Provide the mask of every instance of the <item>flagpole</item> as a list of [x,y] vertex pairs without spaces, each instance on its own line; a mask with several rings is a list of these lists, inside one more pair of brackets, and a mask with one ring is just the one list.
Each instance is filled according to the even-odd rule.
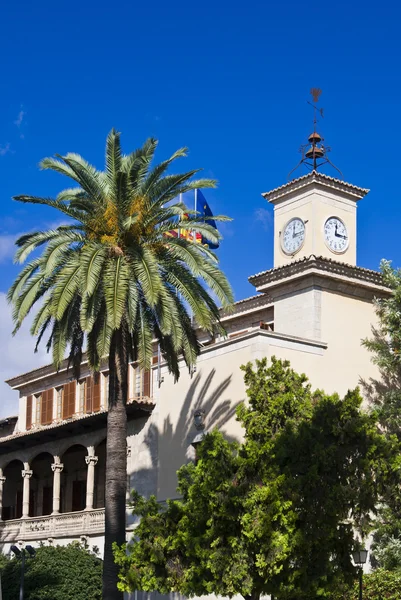
[[[182,193],[180,193],[179,196],[179,201],[181,205],[182,203]],[[178,239],[180,239],[180,228],[178,228]],[[180,218],[181,220],[181,217]]]
[[[198,192],[197,188],[195,188],[194,193],[194,207],[195,213],[197,210],[197,196],[198,196],[197,192]],[[196,242],[196,232],[193,232],[192,235],[193,241]]]

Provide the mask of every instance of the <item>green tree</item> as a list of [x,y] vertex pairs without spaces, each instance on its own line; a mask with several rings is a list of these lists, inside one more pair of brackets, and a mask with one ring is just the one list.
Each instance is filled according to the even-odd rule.
[[[398,600],[401,596],[401,574],[383,569],[379,569],[363,576],[363,600]],[[357,582],[350,586],[343,585],[333,592],[330,600],[358,600],[359,596],[359,583]]]
[[287,363],[273,358],[270,367],[265,359],[243,367],[249,402],[238,407],[238,418],[246,431],[242,444],[228,442],[219,431],[206,436],[199,449],[197,463],[183,466],[178,473],[180,499],[161,507],[153,497],[146,501],[134,492],[134,513],[141,517],[126,555],[125,546],[115,552],[120,569],[121,589],[157,590],[162,593],[177,591],[189,596],[213,593],[231,597],[237,593],[250,600],[257,600],[261,594],[272,594],[280,600],[297,600],[328,596],[342,582],[352,582],[355,576],[350,554],[355,549],[354,528],[366,535],[377,502],[383,493],[385,482],[399,464],[394,444],[378,431],[375,415],[366,414],[360,410],[362,400],[358,390],[348,392],[344,398],[312,391],[305,375],[296,374]]
[[127,426],[126,413],[128,362],[135,359],[144,368],[150,368],[153,351],[152,342],[156,339],[170,371],[179,378],[178,360],[182,356],[189,367],[193,365],[199,352],[199,346],[189,313],[189,308],[197,324],[209,332],[219,326],[219,310],[208,288],[225,307],[233,301],[230,284],[218,267],[216,255],[204,244],[198,244],[190,238],[168,236],[171,230],[198,232],[207,240],[215,244],[220,238],[218,231],[177,200],[181,194],[197,188],[214,187],[215,181],[206,179],[193,180],[196,170],[180,174],[166,175],[167,170],[176,159],[186,155],[186,149],[180,149],[167,160],[151,168],[157,141],[151,138],[140,148],[128,155],[121,155],[120,134],[112,130],[107,139],[105,171],[100,171],[76,154],[43,159],[40,166],[66,176],[79,185],[64,190],[54,199],[22,195],[15,198],[19,202],[44,205],[54,208],[71,219],[71,224],[22,236],[17,241],[16,261],[23,263],[31,252],[44,246],[44,251],[25,266],[10,289],[8,297],[14,306],[13,315],[17,330],[34,305],[37,309],[31,332],[40,341],[49,330],[48,349],[52,349],[54,365],[59,367],[69,346],[69,362],[78,378],[85,341],[90,368],[95,372],[99,370],[101,357],[109,356],[109,404],[108,408],[103,595],[108,600],[122,597],[117,588],[117,570],[113,560],[112,543],[116,541],[121,544],[125,539],[126,441]]
[[[75,543],[64,546],[42,546],[36,549],[36,554],[34,558],[26,558],[25,567],[25,600],[102,600],[102,561],[92,552],[86,549],[80,544]],[[14,558],[6,562],[1,571],[3,600],[14,600],[19,597],[19,593],[21,566],[20,560]]]
[[[381,270],[383,277],[383,282],[391,292],[376,300],[375,304],[377,319],[377,325],[372,328],[372,336],[363,341],[364,346],[371,352],[373,362],[377,365],[380,377],[361,382],[369,400],[371,408],[377,413],[380,425],[387,436],[396,436],[401,445],[401,269],[393,269],[390,262],[383,260],[381,264]],[[372,547],[373,552],[372,559],[373,565],[382,567],[388,570],[401,570],[401,472],[388,487],[382,504],[379,508]]]

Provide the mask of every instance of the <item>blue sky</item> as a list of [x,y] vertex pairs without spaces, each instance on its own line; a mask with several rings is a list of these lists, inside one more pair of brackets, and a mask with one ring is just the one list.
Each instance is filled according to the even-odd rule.
[[[306,102],[310,87],[321,87],[325,117],[319,128],[332,149],[331,159],[342,170],[345,180],[372,190],[358,208],[358,265],[376,269],[382,256],[401,266],[400,236],[401,196],[399,180],[401,81],[400,4],[385,0],[370,7],[363,1],[327,3],[206,1],[199,3],[179,1],[142,3],[136,2],[33,2],[2,3],[0,25],[3,53],[0,68],[0,170],[1,174],[0,265],[1,337],[8,340],[10,327],[3,297],[18,269],[12,265],[12,244],[16,234],[58,222],[59,216],[48,210],[17,205],[10,196],[23,193],[51,196],[67,185],[61,177],[37,170],[39,159],[55,153],[77,152],[102,168],[105,137],[112,126],[121,131],[124,150],[129,152],[151,135],[161,140],[157,156],[161,161],[181,145],[190,147],[189,157],[180,164],[184,170],[203,166],[205,176],[218,178],[219,188],[205,194],[213,211],[230,215],[235,220],[224,227],[225,239],[220,250],[221,263],[239,299],[255,293],[246,277],[272,266],[272,211],[260,194],[286,182],[287,175],[299,159],[297,149],[311,131],[312,113]],[[0,377],[10,375],[16,367],[12,361],[0,370]],[[28,349],[20,371],[31,367]]]

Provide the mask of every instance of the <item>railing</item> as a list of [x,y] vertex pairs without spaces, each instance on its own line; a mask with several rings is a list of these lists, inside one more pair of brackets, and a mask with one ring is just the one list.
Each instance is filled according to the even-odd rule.
[[104,530],[105,512],[104,508],[90,510],[37,517],[32,517],[9,520],[0,522],[0,544],[7,541],[28,540],[36,540],[52,538],[75,537],[93,534],[103,534]]

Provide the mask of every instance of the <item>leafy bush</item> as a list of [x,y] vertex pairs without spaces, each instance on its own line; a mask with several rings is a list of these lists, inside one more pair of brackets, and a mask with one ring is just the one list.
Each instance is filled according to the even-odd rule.
[[[77,543],[73,543],[66,546],[42,546],[36,549],[36,554],[34,558],[26,557],[25,570],[25,600],[101,600],[102,592],[102,561],[94,553]],[[2,568],[2,582],[3,600],[14,600],[19,597],[21,563],[19,559],[14,558],[8,561],[0,560]]]
[[[397,572],[387,571],[383,569],[379,569],[363,577],[363,600],[399,600],[401,597],[401,574]],[[352,588],[345,588],[332,595],[332,600],[358,600],[359,583],[357,581]]]

